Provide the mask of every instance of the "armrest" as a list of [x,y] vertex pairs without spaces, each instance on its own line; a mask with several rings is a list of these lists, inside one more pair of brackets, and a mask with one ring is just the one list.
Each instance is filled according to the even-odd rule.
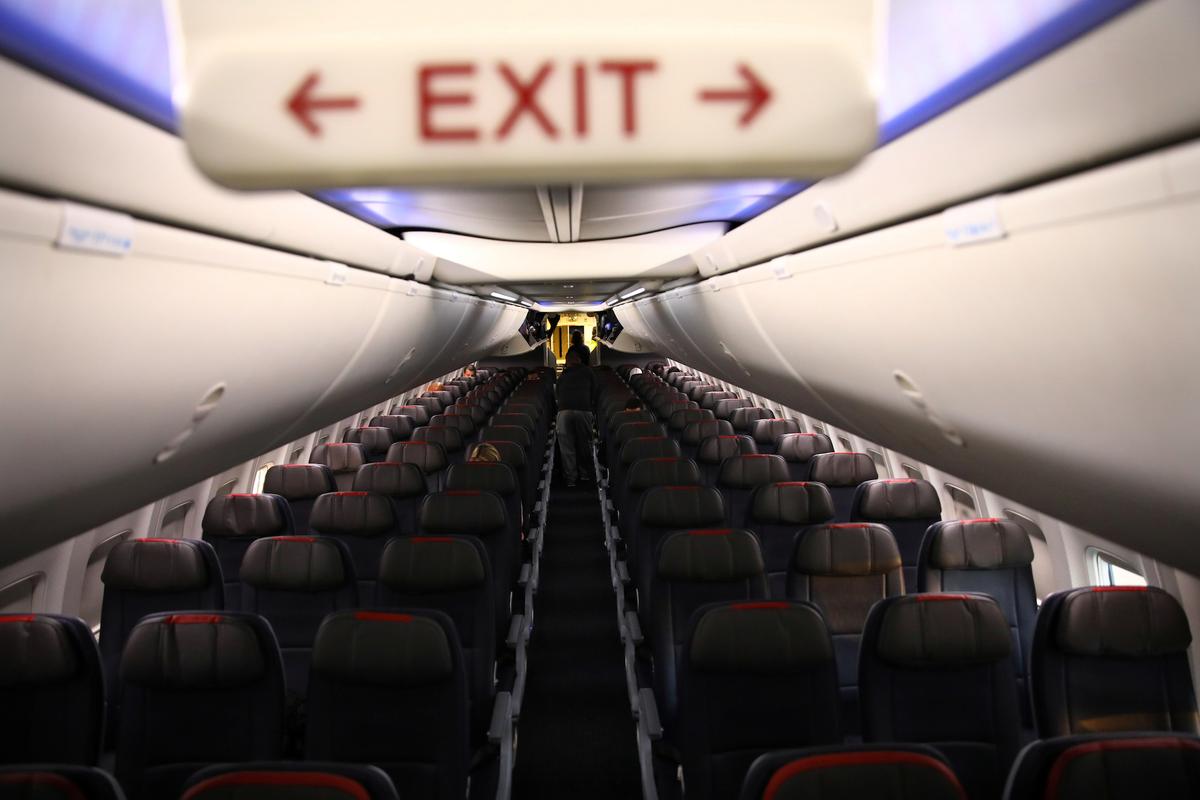
[[640,626],[640,622],[635,611],[630,610],[625,612],[625,627],[630,640],[635,645],[641,645],[644,641],[643,633]]
[[653,690],[648,688],[642,688],[639,692],[639,703],[640,713],[639,718],[645,726],[647,734],[651,740],[657,741],[663,737],[663,731]]
[[616,569],[618,580],[623,584],[627,584],[630,582],[630,578],[627,566],[625,561],[618,561]]
[[504,739],[511,728],[512,721],[511,706],[512,697],[510,692],[497,692],[488,732],[488,738],[491,743],[498,744]]
[[521,586],[525,586],[529,583],[532,573],[532,566],[529,562],[525,562],[521,566],[517,583]]
[[517,614],[512,617],[505,642],[506,646],[511,649],[516,649],[524,638],[525,618],[524,614]]

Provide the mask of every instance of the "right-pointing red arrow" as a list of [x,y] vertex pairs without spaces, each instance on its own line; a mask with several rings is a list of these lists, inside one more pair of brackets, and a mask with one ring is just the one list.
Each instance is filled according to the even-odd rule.
[[744,101],[746,106],[739,120],[739,127],[746,127],[755,119],[772,98],[772,93],[770,89],[749,66],[741,62],[738,66],[738,72],[745,81],[744,87],[735,89],[704,89],[699,92],[699,99],[703,102],[717,102]]

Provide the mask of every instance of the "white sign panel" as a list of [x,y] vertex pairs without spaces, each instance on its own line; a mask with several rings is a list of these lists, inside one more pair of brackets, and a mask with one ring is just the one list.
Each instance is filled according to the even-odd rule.
[[843,170],[876,143],[875,99],[872,87],[872,0],[787,0],[740,4],[613,1],[602,6],[530,0],[414,4],[389,2],[229,2],[225,0],[178,0],[173,13],[185,139],[196,164],[217,181],[235,187],[316,187],[405,183],[593,181],[680,177],[814,177]]

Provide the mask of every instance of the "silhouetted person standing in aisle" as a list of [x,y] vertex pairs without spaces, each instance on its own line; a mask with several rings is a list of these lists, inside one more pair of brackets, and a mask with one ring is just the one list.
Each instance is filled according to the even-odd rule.
[[590,367],[583,364],[573,345],[566,355],[566,368],[557,381],[555,388],[558,411],[556,419],[557,436],[563,473],[567,486],[575,487],[577,479],[592,481],[593,464],[590,453],[591,433],[594,421],[595,398],[598,390],[598,382]]
[[580,364],[586,367],[591,365],[591,351],[584,342],[582,331],[574,331],[571,336],[572,342],[566,352],[567,359],[574,352],[579,359]]

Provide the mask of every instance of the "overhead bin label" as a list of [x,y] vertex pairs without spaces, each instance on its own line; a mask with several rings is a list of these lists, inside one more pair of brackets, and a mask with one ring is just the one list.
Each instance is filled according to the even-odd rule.
[[[254,32],[256,15],[241,19],[238,7],[219,0],[181,1],[178,8],[185,65],[181,132],[196,163],[215,180],[236,187],[309,187],[409,183],[593,181],[678,177],[817,177],[847,168],[872,147],[876,136],[870,40],[871,2],[862,0],[825,14],[828,30],[822,36],[820,6],[801,0],[762,3],[768,18],[740,22],[726,12],[707,20],[703,1],[685,18],[642,13],[614,27],[574,18],[559,5],[526,0],[515,5],[560,15],[528,32],[510,25],[498,31],[472,16],[498,13],[477,3],[445,5],[443,25],[424,37],[419,23],[390,28],[383,8],[381,25],[351,34],[344,30],[355,6],[338,5],[342,17],[323,34],[320,30]],[[690,7],[667,3],[676,15]]]

